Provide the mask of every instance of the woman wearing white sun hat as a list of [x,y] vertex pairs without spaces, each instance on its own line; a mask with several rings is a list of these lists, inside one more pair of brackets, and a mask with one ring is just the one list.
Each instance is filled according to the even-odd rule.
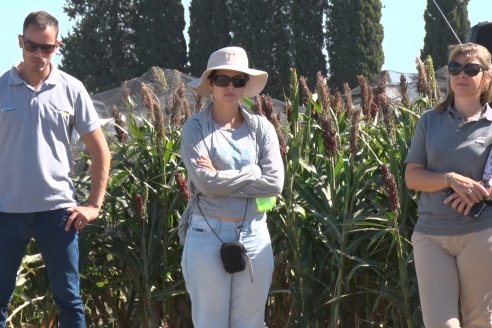
[[[189,84],[199,95],[212,97],[212,102],[207,108],[188,119],[182,130],[181,156],[186,168],[192,198],[181,218],[179,235],[184,246],[181,264],[187,288],[191,298],[194,328],[253,328],[264,327],[264,312],[273,273],[273,254],[266,219],[265,209],[258,206],[258,199],[278,195],[282,189],[284,177],[284,169],[277,136],[273,125],[264,117],[256,115],[241,104],[242,96],[255,97],[262,91],[267,81],[267,72],[249,68],[246,52],[241,47],[226,47],[215,52],[210,56],[206,70],[199,79],[193,80]],[[243,245],[245,254],[241,254]]]

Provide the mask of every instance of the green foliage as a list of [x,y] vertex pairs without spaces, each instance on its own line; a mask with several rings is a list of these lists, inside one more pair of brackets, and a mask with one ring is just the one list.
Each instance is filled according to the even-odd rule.
[[282,87],[285,86],[283,81],[288,81],[288,72],[294,61],[293,57],[294,53],[294,49],[291,18],[292,12],[292,0],[274,0],[270,1],[258,0],[251,1],[239,0],[228,0],[227,2],[231,16],[231,20],[229,24],[232,36],[232,43],[242,47],[247,51],[251,67],[257,68],[268,71],[269,75],[269,81],[264,92],[279,96],[282,94]]
[[278,98],[281,98],[284,92],[289,86],[289,76],[290,68],[295,66],[296,57],[295,50],[295,45],[297,41],[294,35],[294,28],[292,18],[294,9],[292,0],[276,0],[276,8],[273,12],[273,21],[267,30],[266,34],[268,34],[270,39],[270,59],[269,66],[262,68],[269,73],[269,81],[264,92],[273,95]]
[[[281,206],[270,218],[276,261],[276,272],[271,293],[273,312],[284,314],[283,320],[275,316],[275,327],[354,327],[372,325],[395,327],[418,327],[421,319],[418,310],[418,297],[409,240],[416,217],[416,201],[404,186],[403,177],[404,161],[420,107],[408,109],[380,102],[373,112],[363,116],[360,110],[351,107],[337,108],[329,97],[326,85],[318,79],[318,99],[309,98],[301,105],[298,87],[294,86],[288,99],[289,119],[287,165],[286,183]],[[387,168],[397,187],[393,194],[389,192],[383,167]],[[396,197],[397,207],[392,211],[392,197]]]
[[67,0],[64,9],[68,16],[75,21],[74,30],[62,39],[62,46],[59,50],[63,56],[61,63],[61,68],[83,81],[87,89],[91,92],[98,92],[119,86],[125,80],[137,76],[137,61],[134,52],[135,39],[131,22],[135,20],[136,10],[132,0],[110,0],[106,1],[90,0],[83,1]]
[[324,46],[323,23],[324,1],[315,0],[307,2],[295,0],[276,0],[270,1],[258,0],[254,1],[234,0],[228,0],[227,2],[231,17],[229,24],[232,36],[232,43],[244,47],[248,53],[252,66],[261,69],[266,70],[269,74],[269,81],[264,92],[278,98],[282,96],[289,86],[289,68],[296,67],[304,76],[315,76],[318,71],[326,74],[326,62],[322,50]]
[[95,93],[118,87],[125,81],[140,75],[153,66],[182,69],[187,65],[186,45],[183,33],[185,24],[184,19],[184,9],[180,1],[172,0],[161,1],[153,0],[125,0],[121,1],[111,0],[106,1],[92,0],[67,0],[64,9],[67,14],[75,23],[73,30],[66,37],[62,39],[63,45],[60,49],[63,56],[61,64],[63,70],[83,81],[88,90]]
[[330,84],[336,89],[341,89],[344,82],[347,82],[353,88],[357,82],[356,75],[364,75],[369,81],[373,81],[377,80],[384,61],[384,56],[382,48],[383,34],[383,28],[381,22],[381,1],[377,0],[360,1],[334,0],[329,3],[328,9],[327,30],[327,44],[330,72]]
[[140,69],[143,73],[152,66],[157,66],[163,68],[175,69],[183,71],[187,64],[187,54],[186,43],[183,32],[185,27],[184,10],[180,0],[141,0],[137,2],[138,14],[135,31],[136,36],[135,43],[135,51]]
[[[324,0],[314,0],[306,1],[294,0],[292,13],[294,25],[293,26],[295,45],[295,67],[299,75],[314,78],[307,84],[314,89],[316,73],[320,72],[326,76],[326,60],[322,52],[324,48],[323,18],[326,8],[326,4]],[[287,81],[287,79],[282,80]]]
[[[424,39],[424,45],[421,51],[421,58],[424,59],[430,55],[433,59],[435,67],[439,68],[447,65],[448,57],[448,47],[453,44],[457,44],[458,41],[439,11],[433,0],[427,0],[427,6],[424,13],[425,29],[426,33]],[[470,23],[468,19],[468,6],[469,0],[446,0],[437,2],[443,13],[461,41],[464,42],[470,27]]]
[[[176,138],[164,138],[160,140],[156,137],[155,124],[144,120],[139,123],[131,116],[129,124],[130,139],[114,148],[114,156],[111,182],[108,188],[108,201],[111,205],[97,238],[91,238],[91,249],[98,248],[105,254],[112,255],[92,259],[101,266],[119,268],[114,271],[107,271],[101,277],[98,269],[95,278],[101,283],[93,285],[93,290],[90,294],[94,303],[103,301],[104,292],[109,289],[116,304],[106,304],[105,309],[112,305],[118,305],[111,310],[120,312],[124,317],[118,319],[116,327],[122,327],[124,322],[133,321],[133,327],[157,327],[169,314],[165,301],[175,295],[183,294],[183,287],[180,275],[178,245],[169,230],[178,221],[177,211],[180,207],[179,195],[172,190],[171,173],[177,170]],[[99,306],[97,315],[108,315],[110,311],[101,312],[103,308]]]
[[189,46],[190,74],[196,77],[200,76],[207,66],[208,55],[217,50],[230,45],[231,39],[229,32],[229,11],[226,5],[226,0],[208,1],[210,0],[193,0],[190,5],[189,12],[190,23],[188,32],[189,36]]
[[41,323],[48,327],[52,325],[56,319],[56,310],[50,290],[49,291],[48,279],[42,259],[41,255],[34,243],[30,243],[27,248],[27,254],[23,259],[20,267],[17,273],[16,286],[13,297],[14,301],[7,321],[14,322],[21,322],[35,326]]
[[187,55],[184,35],[184,8],[179,0],[127,0],[121,1],[67,0],[64,10],[75,23],[74,29],[63,40],[61,68],[82,80],[90,92],[99,92],[119,86],[124,81],[140,75],[153,66],[186,71],[197,77],[204,70],[208,57],[213,51],[228,45],[236,45],[244,47],[248,53],[251,67],[262,69],[269,73],[269,81],[264,92],[280,99],[288,88],[289,69],[294,66],[302,76],[306,76],[310,87],[314,87],[314,80],[308,79],[318,72],[326,74],[324,20],[328,11],[327,47],[330,59],[332,85],[339,89],[348,76],[349,85],[355,85],[356,75],[361,74],[375,80],[384,60],[382,49],[381,2],[374,0],[362,2],[337,0],[328,3],[323,0],[300,1],[296,0],[253,0],[219,0],[214,2],[203,0],[191,0],[190,5],[189,50]]
[[[320,327],[341,328],[364,327],[422,327],[410,238],[416,218],[416,195],[404,188],[404,162],[417,120],[434,100],[428,93],[406,107],[388,101],[384,94],[385,83],[383,79],[364,104],[354,106],[348,92],[344,104],[330,94],[323,75],[317,76],[316,97],[307,89],[307,97],[301,97],[299,80],[296,71],[292,70],[291,83],[285,97],[285,115],[282,125],[267,115],[276,126],[283,150],[286,170],[285,186],[275,209],[267,213],[275,260],[275,268],[266,316],[268,327]],[[191,327],[190,308],[180,268],[181,247],[178,242],[176,231],[179,217],[185,207],[184,186],[178,177],[184,172],[177,150],[180,142],[180,123],[165,121],[161,113],[162,109],[148,87],[143,86],[144,102],[149,109],[147,117],[134,116],[132,97],[128,98],[127,119],[124,123],[116,109],[117,137],[110,137],[113,159],[110,181],[102,217],[81,234],[81,258],[82,288],[87,311],[88,327],[173,327],[180,328]],[[39,259],[27,257],[19,276],[10,319],[14,327],[28,322],[36,326],[57,321]],[[90,183],[86,174],[77,180],[78,189],[85,194]],[[362,90],[366,90],[365,79],[359,81]],[[33,247],[29,254],[38,254]],[[180,108],[175,103],[169,108]],[[433,73],[431,65],[426,72]]]
[[[89,282],[84,291],[88,311],[87,316],[92,327],[130,327],[155,328],[165,323],[173,327],[189,327],[189,307],[186,303],[184,285],[179,264],[181,252],[175,229],[185,204],[175,187],[175,173],[180,171],[178,154],[180,134],[174,124],[164,122],[163,111],[149,86],[142,85],[142,94],[148,110],[148,117],[137,117],[133,110],[134,101],[129,95],[126,122],[122,122],[116,109],[117,137],[110,138],[113,157],[110,180],[107,191],[105,212],[95,225],[82,233],[81,244],[83,282]],[[87,190],[87,186],[79,181],[81,190]]]

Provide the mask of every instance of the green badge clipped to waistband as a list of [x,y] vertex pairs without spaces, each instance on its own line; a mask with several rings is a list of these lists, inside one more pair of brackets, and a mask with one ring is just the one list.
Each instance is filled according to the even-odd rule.
[[258,211],[261,212],[265,212],[269,211],[275,207],[276,203],[276,197],[274,196],[270,197],[266,197],[256,198],[256,202]]

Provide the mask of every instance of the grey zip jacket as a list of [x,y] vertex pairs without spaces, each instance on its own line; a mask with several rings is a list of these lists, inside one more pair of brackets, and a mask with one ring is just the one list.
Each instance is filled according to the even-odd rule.
[[284,180],[284,167],[280,152],[278,138],[274,127],[265,117],[255,114],[248,108],[241,106],[241,112],[249,131],[249,135],[256,146],[257,164],[249,164],[239,169],[219,170],[213,173],[202,168],[195,161],[202,155],[210,158],[209,152],[212,146],[211,132],[213,132],[212,103],[207,108],[189,118],[184,125],[182,131],[182,138],[180,154],[188,175],[188,186],[192,196],[180,219],[178,233],[181,244],[184,244],[190,219],[193,214],[202,215],[197,206],[198,197],[200,207],[204,215],[208,217],[257,217],[264,214],[258,210],[254,201],[245,202],[247,198],[254,199],[260,197],[276,196],[282,191]]

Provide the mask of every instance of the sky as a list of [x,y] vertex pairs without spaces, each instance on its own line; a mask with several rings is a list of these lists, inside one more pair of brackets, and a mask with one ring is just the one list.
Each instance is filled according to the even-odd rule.
[[[423,46],[425,31],[423,16],[427,0],[383,0],[382,21],[384,32],[383,50],[386,57],[382,69],[406,73],[416,72],[415,59],[420,54],[420,50]],[[60,30],[59,36],[63,37],[67,35],[73,24],[63,11],[64,0],[51,0],[47,1],[31,0],[20,0],[10,1],[0,1],[0,10],[2,17],[0,40],[4,50],[0,58],[0,74],[8,70],[21,58],[21,50],[18,46],[17,35],[22,33],[22,25],[25,17],[29,12],[37,10],[46,10],[59,20]],[[492,21],[492,9],[491,0],[470,0],[468,7],[470,22],[471,26],[484,21]],[[61,54],[56,54],[52,60],[57,65],[61,60]],[[185,7],[186,16],[190,0],[186,0],[182,2]],[[438,4],[448,0],[437,0]]]

